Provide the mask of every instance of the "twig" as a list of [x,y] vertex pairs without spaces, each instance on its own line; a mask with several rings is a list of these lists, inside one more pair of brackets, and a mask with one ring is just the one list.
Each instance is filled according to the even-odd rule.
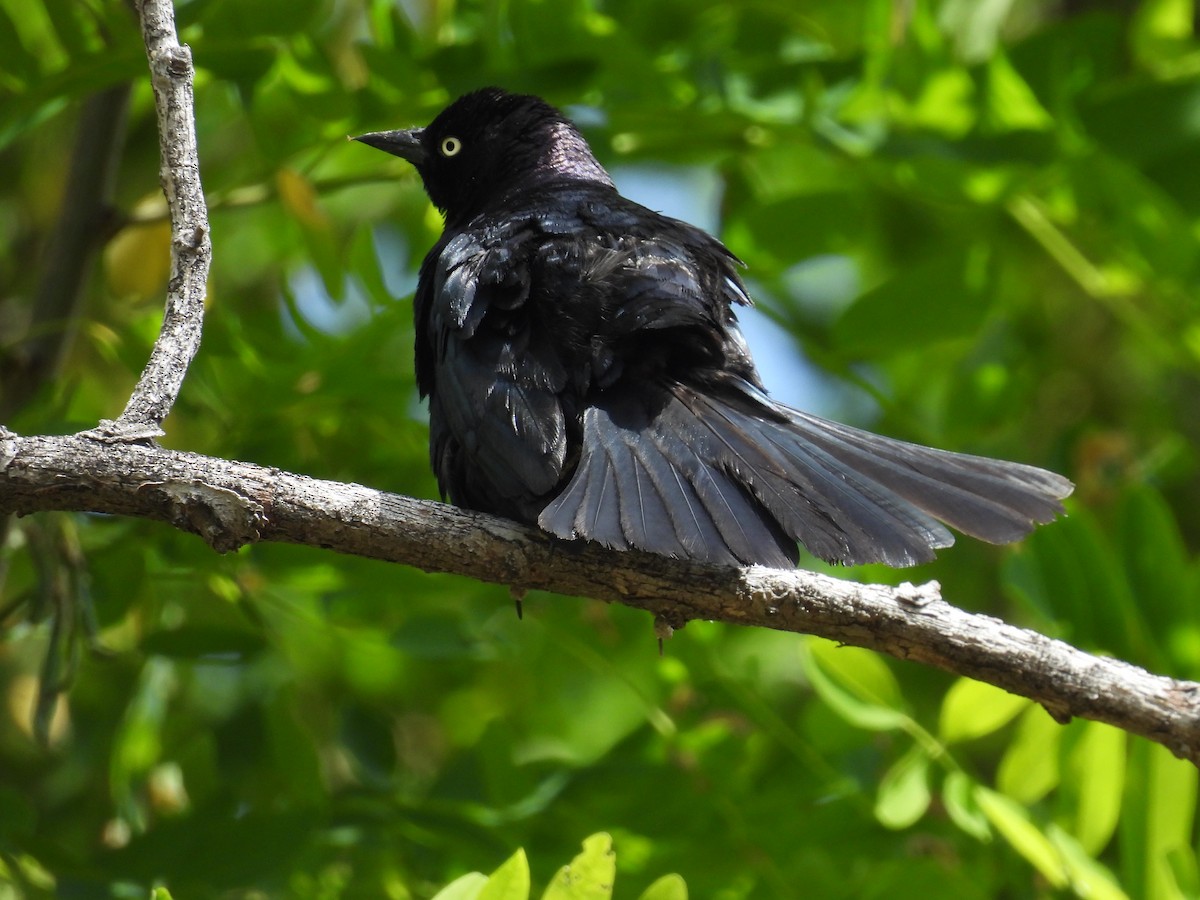
[[138,7],[149,62],[158,118],[162,161],[160,175],[172,221],[171,272],[162,328],[149,360],[124,411],[115,422],[103,422],[88,437],[117,441],[145,440],[161,433],[161,426],[177,398],[188,367],[200,344],[206,284],[212,254],[205,201],[200,181],[194,117],[193,70],[190,50],[177,42],[172,4],[167,0],[142,0]]
[[348,484],[317,480],[255,465],[148,447],[116,444],[100,455],[89,441],[70,437],[20,437],[0,433],[0,511],[82,510],[155,519],[202,536],[213,548],[225,552],[254,541],[288,542],[407,564],[429,571],[451,572],[490,582],[618,602],[651,612],[661,624],[676,628],[695,618],[812,634],[914,660],[995,685],[1038,702],[1061,722],[1075,715],[1104,722],[1161,743],[1180,756],[1200,765],[1200,684],[1155,675],[1118,660],[1092,655],[1040,634],[957,609],[942,600],[936,584],[894,587],[854,583],[803,571],[719,569],[645,554],[612,552],[593,545],[564,544],[506,520]]

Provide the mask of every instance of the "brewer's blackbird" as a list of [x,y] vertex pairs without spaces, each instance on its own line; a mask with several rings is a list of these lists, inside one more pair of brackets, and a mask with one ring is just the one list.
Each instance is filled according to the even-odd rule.
[[411,162],[445,220],[444,232],[424,260],[415,297],[416,371],[419,388],[430,404],[431,458],[443,496],[460,506],[535,524],[555,536],[727,565],[794,566],[798,542],[826,561],[904,566],[925,562],[954,539],[942,523],[989,543],[1013,542],[1057,515],[1073,486],[1066,478],[1031,466],[927,448],[848,427],[777,403],[764,390],[735,317],[735,308],[749,302],[736,257],[710,234],[622,197],[576,127],[560,112],[537,97],[488,88],[460,97],[423,128],[365,134],[355,139]]

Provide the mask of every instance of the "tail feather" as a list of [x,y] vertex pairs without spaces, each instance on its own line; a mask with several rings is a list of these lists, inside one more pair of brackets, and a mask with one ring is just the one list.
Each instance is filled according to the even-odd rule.
[[[711,552],[710,548],[722,548],[725,544],[695,489],[664,456],[661,448],[645,440],[629,441],[627,447],[639,473],[639,478],[644,478],[650,492],[660,503],[664,514],[630,523],[626,531],[629,541],[636,546],[645,546],[656,538],[661,541],[668,555],[685,558],[702,557]],[[655,526],[664,517],[665,524]]]
[[653,477],[653,462],[637,452],[639,443],[637,434],[614,429],[605,429],[597,435],[603,446],[603,454],[596,454],[606,460],[606,466],[615,474],[615,488],[620,501],[619,532],[613,529],[606,535],[608,544],[623,541],[634,547],[644,545],[648,535],[655,535],[663,551],[672,556],[686,556],[687,552],[682,543],[666,498]]
[[768,420],[700,394],[685,394],[685,404],[701,427],[713,433],[736,462],[739,475],[790,536],[821,558],[851,564],[880,561],[895,565],[909,565],[933,559],[933,548],[953,544],[953,537],[943,527],[880,484],[841,463],[838,459],[791,431],[791,422]]
[[797,433],[864,474],[884,484],[907,501],[963,533],[988,542],[1002,544],[1021,539],[1038,524],[1047,524],[1065,511],[1060,501],[1071,493],[1074,485],[1062,476],[1029,465],[939,450],[888,438],[789,409]]
[[[582,454],[569,486],[540,513],[539,526],[564,539],[583,537],[615,549],[637,548],[675,557],[697,559],[725,565],[740,565],[755,561],[780,567],[793,566],[798,559],[793,540],[785,535],[742,485],[704,459],[674,433],[653,427],[650,417],[630,403],[613,402],[607,407],[589,407],[583,418]],[[619,426],[614,419],[612,406],[618,407]]]
[[710,561],[720,560],[735,565],[755,562],[778,567],[792,567],[799,560],[794,541],[755,499],[734,474],[712,464],[711,460],[672,429],[656,427],[651,431],[653,444],[659,451],[658,470],[669,469],[688,486],[701,504],[693,512],[699,522],[706,552],[693,557]]
[[1063,511],[1060,501],[1073,489],[1069,480],[1030,466],[937,450],[875,435],[774,404],[752,388],[704,392],[674,384],[649,401],[646,391],[609,391],[583,415],[580,459],[568,485],[540,514],[539,525],[562,538],[587,538],[617,549],[634,548],[726,565],[757,564],[786,567],[797,562],[796,541],[825,560],[850,564],[877,562],[903,567],[931,560],[935,549],[953,544],[953,536],[940,522],[972,536],[996,543],[1012,542]]

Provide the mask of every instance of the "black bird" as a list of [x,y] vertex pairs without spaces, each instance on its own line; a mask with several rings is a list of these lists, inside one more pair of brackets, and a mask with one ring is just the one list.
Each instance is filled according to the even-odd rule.
[[767,397],[735,318],[735,307],[750,303],[738,272],[740,261],[716,239],[687,223],[661,215],[621,196],[579,132],[560,112],[537,97],[488,88],[460,97],[424,128],[365,134],[354,139],[412,162],[445,220],[444,232],[424,260],[415,297],[416,371],[420,391],[430,402],[431,459],[441,490],[454,504],[535,524],[555,536],[727,565],[795,566],[798,542],[826,561],[906,566],[928,561],[954,538],[938,520],[988,543],[1011,543],[1064,511],[1060,501],[1074,488],[1067,478],[1030,466],[937,450],[868,433],[781,405]]

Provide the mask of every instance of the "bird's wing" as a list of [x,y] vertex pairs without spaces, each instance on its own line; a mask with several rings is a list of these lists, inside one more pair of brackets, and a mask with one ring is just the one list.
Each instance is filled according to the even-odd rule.
[[527,502],[551,490],[560,479],[566,455],[566,425],[559,398],[567,379],[553,342],[540,333],[542,327],[526,308],[530,287],[527,232],[514,228],[505,233],[463,232],[448,240],[425,270],[417,299],[417,326],[425,342],[424,357],[417,359],[431,393],[432,456],[443,490],[456,502],[478,508],[510,508],[513,502]]
[[594,324],[595,344],[604,348],[615,363],[610,372],[596,374],[599,387],[611,386],[631,365],[638,374],[657,368],[679,371],[689,368],[727,369],[757,384],[750,353],[738,326],[733,308],[750,303],[737,271],[739,261],[707,234],[676,221],[657,216],[649,227],[625,232],[601,231],[583,245],[578,277],[582,302],[604,312]]

